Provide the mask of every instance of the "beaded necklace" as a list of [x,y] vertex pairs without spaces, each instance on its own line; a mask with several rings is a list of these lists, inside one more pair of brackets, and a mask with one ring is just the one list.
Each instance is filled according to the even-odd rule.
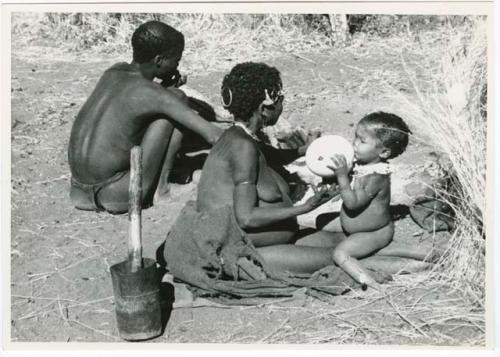
[[353,169],[353,177],[356,178],[376,173],[376,174],[387,175],[391,174],[391,169],[390,164],[381,162],[382,163],[378,163],[369,165],[358,165],[356,164]]
[[240,122],[235,122],[234,125],[235,126],[239,127],[248,135],[253,139],[256,141],[260,141],[260,140],[255,133],[251,132],[250,129],[247,128],[246,125]]

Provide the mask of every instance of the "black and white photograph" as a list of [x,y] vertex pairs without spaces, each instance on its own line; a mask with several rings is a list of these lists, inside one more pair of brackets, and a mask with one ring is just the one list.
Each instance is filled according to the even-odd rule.
[[490,181],[489,85],[492,18],[488,7],[470,14],[397,13],[314,11],[244,12],[192,11],[90,11],[82,12],[67,5],[65,11],[10,11],[10,107],[10,240],[3,258],[11,268],[3,283],[8,289],[10,346],[30,342],[53,342],[71,346],[78,342],[159,344],[314,345],[336,348],[350,346],[422,347],[491,348],[493,309],[488,303],[488,259],[492,259]]

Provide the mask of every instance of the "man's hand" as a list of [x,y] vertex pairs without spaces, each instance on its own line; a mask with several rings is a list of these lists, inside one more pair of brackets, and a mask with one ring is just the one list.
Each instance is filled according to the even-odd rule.
[[346,159],[344,155],[335,155],[335,156],[331,158],[333,165],[326,166],[334,171],[336,176],[347,176],[349,171],[349,170]]
[[187,76],[185,75],[181,75],[179,71],[177,70],[176,69],[174,73],[173,71],[172,77],[168,79],[164,78],[162,81],[162,86],[167,87],[173,87],[171,86],[178,88],[187,83]]

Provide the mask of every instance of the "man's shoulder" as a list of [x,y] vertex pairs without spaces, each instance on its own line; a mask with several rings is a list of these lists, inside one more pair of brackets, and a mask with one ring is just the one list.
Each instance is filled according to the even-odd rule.
[[131,65],[129,63],[125,62],[117,62],[108,68],[106,71],[123,71],[127,72],[128,71],[132,71]]

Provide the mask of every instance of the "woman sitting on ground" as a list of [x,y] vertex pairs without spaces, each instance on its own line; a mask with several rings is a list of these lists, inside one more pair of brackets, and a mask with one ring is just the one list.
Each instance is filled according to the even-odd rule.
[[203,213],[213,212],[222,207],[232,207],[237,224],[268,265],[277,269],[297,273],[310,273],[333,263],[330,250],[319,247],[293,245],[299,236],[299,228],[296,221],[297,216],[311,211],[332,198],[336,193],[331,191],[325,186],[303,204],[294,207],[289,195],[289,189],[285,180],[271,167],[269,160],[276,164],[288,164],[304,154],[308,144],[296,149],[276,149],[261,142],[258,137],[262,128],[276,123],[283,109],[282,81],[278,70],[265,64],[248,62],[236,65],[224,79],[222,85],[222,101],[225,108],[234,115],[235,125],[225,132],[211,150],[205,163],[198,187],[197,211]]

